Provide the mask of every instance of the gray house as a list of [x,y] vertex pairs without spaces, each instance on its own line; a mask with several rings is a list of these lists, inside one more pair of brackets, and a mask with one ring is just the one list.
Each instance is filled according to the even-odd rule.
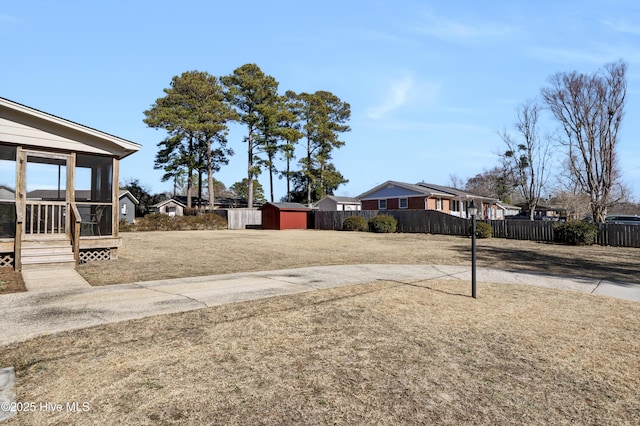
[[126,220],[127,223],[135,223],[135,214],[136,206],[140,203],[129,191],[124,189],[120,189],[119,194],[119,220]]
[[170,216],[183,216],[185,207],[187,206],[174,199],[169,199],[151,206],[151,210],[153,213],[166,214]]

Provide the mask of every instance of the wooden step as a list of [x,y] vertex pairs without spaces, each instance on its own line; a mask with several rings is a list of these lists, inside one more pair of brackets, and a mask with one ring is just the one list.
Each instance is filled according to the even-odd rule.
[[22,270],[25,271],[37,270],[44,269],[48,270],[57,269],[74,269],[76,265],[74,260],[69,262],[58,262],[36,263],[26,263],[22,265]]
[[22,241],[21,260],[23,269],[38,269],[56,267],[75,268],[75,259],[72,246],[69,240],[61,239],[43,239],[35,241]]
[[45,247],[23,248],[22,251],[22,256],[44,256],[49,255],[64,254],[73,253],[72,248],[65,246],[64,247],[60,246],[56,246],[54,247]]

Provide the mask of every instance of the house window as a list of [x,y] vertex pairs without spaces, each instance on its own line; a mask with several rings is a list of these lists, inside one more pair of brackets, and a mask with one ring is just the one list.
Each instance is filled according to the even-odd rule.
[[382,200],[378,200],[378,209],[381,210],[386,210],[387,208],[387,200],[385,199],[380,199]]
[[121,213],[124,215],[128,214],[127,213],[127,204],[125,203],[123,203],[121,207]]
[[408,199],[406,198],[400,198],[399,201],[399,208],[402,209],[407,209],[408,207]]
[[436,201],[436,210],[442,210],[442,200],[441,198],[437,198]]
[[451,206],[451,210],[456,212],[459,211],[460,211],[460,201],[456,200],[452,200],[451,202],[452,208]]

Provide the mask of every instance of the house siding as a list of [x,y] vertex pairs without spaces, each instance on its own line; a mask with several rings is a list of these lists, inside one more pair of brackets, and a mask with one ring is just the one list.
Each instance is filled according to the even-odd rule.
[[378,210],[378,200],[362,200],[362,209],[365,210]]
[[408,199],[408,209],[412,209],[423,210],[425,209],[425,201],[424,201],[426,197],[412,197]]
[[[127,196],[120,198],[119,207],[119,220],[125,220],[129,223],[133,223],[135,218],[135,204]],[[125,206],[126,211],[127,212],[123,213],[123,206]]]
[[399,199],[397,198],[389,198],[391,199],[387,199],[387,210],[398,210],[399,208]]

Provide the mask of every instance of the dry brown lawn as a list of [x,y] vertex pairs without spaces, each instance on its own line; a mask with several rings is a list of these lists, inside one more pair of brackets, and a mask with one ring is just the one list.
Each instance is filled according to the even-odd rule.
[[477,301],[467,296],[467,285],[449,281],[422,281],[409,283],[379,282],[243,303],[92,328],[45,337],[6,347],[0,353],[0,366],[16,366],[19,402],[77,402],[88,411],[77,413],[40,411],[21,413],[6,425],[71,424],[277,424],[453,424],[547,424],[636,425],[640,423],[640,304],[613,299],[547,289],[482,283],[482,295]]
[[[453,265],[470,263],[470,238],[422,234],[382,234],[328,231],[276,231],[256,230],[226,231],[187,231],[123,233],[123,246],[119,251],[119,260],[107,262],[95,262],[80,266],[78,270],[92,285],[98,285],[215,274],[325,265],[375,263],[406,264],[442,264]],[[478,240],[478,265],[498,268],[528,270],[636,282],[640,282],[640,249],[592,246],[578,247],[503,239]]]
[[[534,287],[480,283],[479,299],[468,298],[468,283],[428,280],[411,282],[377,282],[241,303],[66,332],[0,348],[0,367],[16,367],[18,402],[35,404],[35,412],[21,413],[6,425],[71,424],[367,424],[545,424],[640,425],[640,303]],[[95,285],[139,280],[344,263],[388,263],[469,264],[468,238],[402,234],[383,235],[320,231],[187,231],[170,233],[126,233],[118,261],[84,265],[79,270]],[[640,250],[603,247],[570,247],[497,239],[479,241],[479,265],[591,276],[639,282]],[[62,403],[61,413],[40,410],[40,403]],[[66,403],[78,402],[85,412],[66,412]]]
[[22,292],[26,291],[26,289],[20,273],[13,270],[13,267],[2,267],[0,270],[0,295],[5,294],[18,292]]

